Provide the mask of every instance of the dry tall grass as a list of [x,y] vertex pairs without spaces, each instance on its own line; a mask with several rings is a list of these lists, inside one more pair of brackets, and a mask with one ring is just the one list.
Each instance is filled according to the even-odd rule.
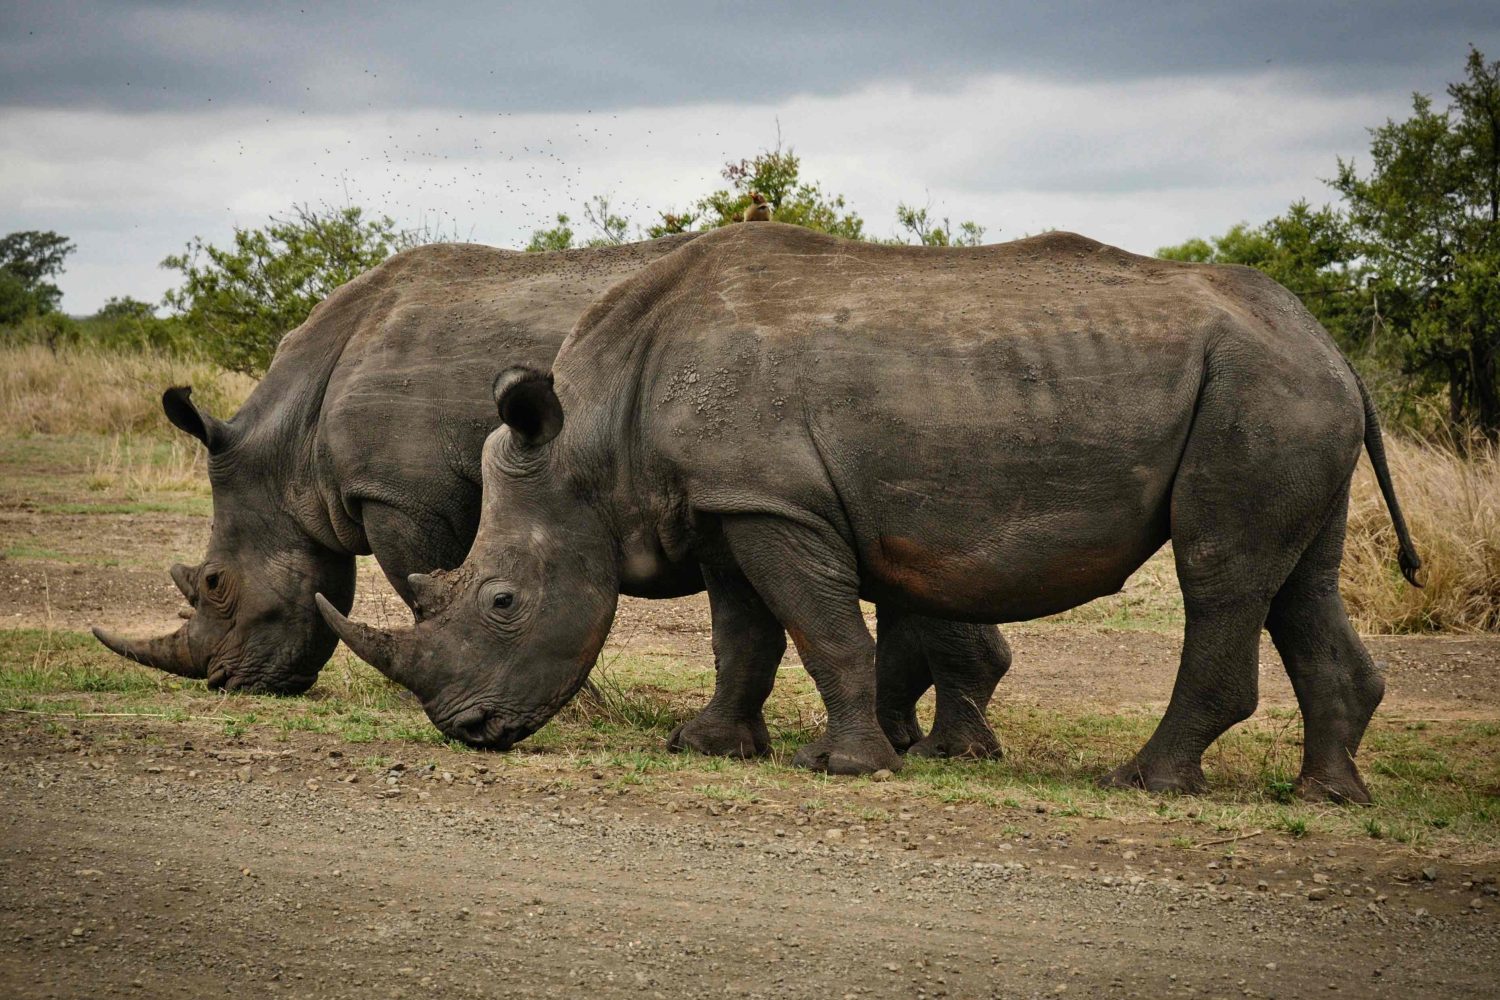
[[1367,460],[1362,460],[1354,482],[1341,590],[1358,627],[1365,632],[1500,631],[1500,449],[1476,443],[1465,457],[1450,449],[1429,446],[1387,436],[1388,459],[1397,494],[1423,565],[1420,590],[1407,586],[1396,567],[1396,537]]
[[91,492],[115,491],[133,497],[142,497],[165,492],[190,493],[209,493],[206,452],[197,441],[182,433],[165,440],[116,435],[104,442],[94,460],[87,483]]
[[114,434],[176,434],[164,418],[160,404],[161,390],[171,385],[191,384],[195,391],[194,400],[216,415],[227,416],[235,412],[254,386],[252,379],[220,369],[208,363],[155,352],[117,352],[83,348],[59,348],[56,353],[41,345],[0,347],[0,432],[7,435],[107,433]]

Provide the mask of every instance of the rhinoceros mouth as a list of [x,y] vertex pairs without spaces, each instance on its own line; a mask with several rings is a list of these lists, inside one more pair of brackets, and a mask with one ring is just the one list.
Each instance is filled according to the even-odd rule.
[[439,722],[435,720],[434,725],[447,736],[474,748],[504,752],[533,733],[537,727],[508,721],[505,717],[491,709],[480,707],[468,707]]

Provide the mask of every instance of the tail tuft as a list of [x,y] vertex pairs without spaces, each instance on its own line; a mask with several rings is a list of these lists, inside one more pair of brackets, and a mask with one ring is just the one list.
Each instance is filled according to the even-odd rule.
[[1423,563],[1410,543],[1406,542],[1400,546],[1398,554],[1398,562],[1403,576],[1411,586],[1421,589],[1423,585],[1417,578],[1417,573]]

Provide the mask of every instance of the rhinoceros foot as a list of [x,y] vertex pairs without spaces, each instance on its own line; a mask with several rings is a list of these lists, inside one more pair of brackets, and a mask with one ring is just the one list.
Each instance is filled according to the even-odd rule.
[[1347,774],[1311,774],[1304,772],[1297,780],[1294,786],[1294,793],[1304,800],[1312,802],[1330,802],[1344,804],[1369,805],[1372,801],[1371,794],[1351,762]]
[[901,770],[902,760],[882,733],[876,731],[868,736],[835,738],[826,736],[799,749],[793,757],[793,765],[831,774],[850,775],[870,774],[883,769],[893,772]]
[[993,731],[987,724],[977,723],[972,725],[947,727],[935,726],[933,732],[911,745],[907,751],[910,756],[945,759],[1000,759],[1003,755],[1003,750]]
[[1199,762],[1194,761],[1175,761],[1163,758],[1147,759],[1136,757],[1100,779],[1099,784],[1104,788],[1140,789],[1156,793],[1201,794],[1209,790]]
[[745,758],[764,756],[770,752],[769,732],[763,717],[758,715],[753,719],[732,719],[706,711],[677,728],[668,738],[668,749],[674,752],[690,750],[706,755]]

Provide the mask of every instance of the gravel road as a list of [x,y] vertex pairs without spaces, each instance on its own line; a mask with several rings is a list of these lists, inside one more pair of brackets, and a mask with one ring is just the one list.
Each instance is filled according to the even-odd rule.
[[863,822],[857,808],[826,809],[788,792],[727,804],[670,783],[638,788],[582,773],[582,783],[496,781],[483,757],[440,750],[437,765],[419,767],[411,745],[359,747],[311,734],[230,738],[208,727],[88,718],[62,726],[12,713],[0,717],[0,995],[17,998],[116,995],[159,997],[746,997],[1323,996],[1494,996],[1500,941],[1496,873],[1369,848],[1246,840],[1241,857],[1169,848],[1161,837],[1116,826],[1059,833],[1047,815],[1017,815],[1001,830],[969,808],[895,803],[878,783],[861,793],[893,812],[889,821]]

